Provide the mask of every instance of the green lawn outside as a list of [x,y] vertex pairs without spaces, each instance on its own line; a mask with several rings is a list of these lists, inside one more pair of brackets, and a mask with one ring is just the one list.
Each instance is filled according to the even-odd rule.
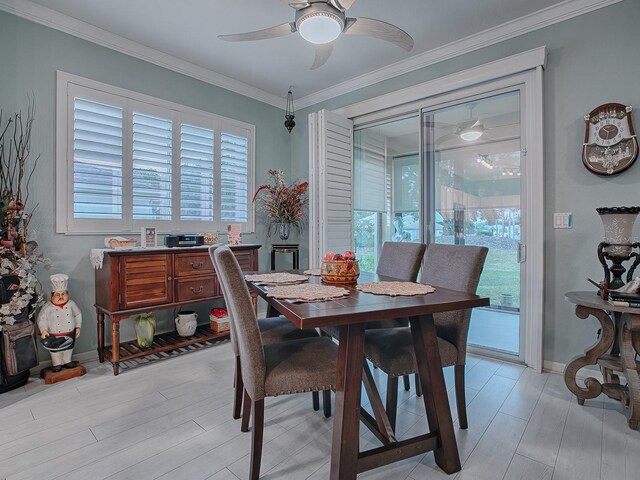
[[520,267],[517,261],[517,256],[516,251],[496,248],[489,248],[477,293],[481,295],[490,297],[492,305],[498,306],[503,305],[502,294],[512,294],[512,307],[520,308]]

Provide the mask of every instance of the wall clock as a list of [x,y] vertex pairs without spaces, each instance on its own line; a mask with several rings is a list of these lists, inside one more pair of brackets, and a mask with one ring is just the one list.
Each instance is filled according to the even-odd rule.
[[587,169],[594,173],[601,175],[611,175],[619,173],[627,169],[634,163],[638,156],[638,141],[633,128],[631,115],[632,107],[616,103],[608,103],[597,107],[584,117],[586,129],[582,153],[582,160]]

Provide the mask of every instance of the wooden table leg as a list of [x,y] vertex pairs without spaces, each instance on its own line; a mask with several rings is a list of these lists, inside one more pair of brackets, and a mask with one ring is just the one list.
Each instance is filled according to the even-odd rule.
[[623,398],[623,404],[629,427],[637,430],[640,419],[640,377],[636,362],[634,348],[632,344],[632,339],[634,335],[640,334],[640,315],[631,314],[621,322],[619,333],[620,358],[624,375],[627,381],[627,386],[628,390],[626,394],[627,398]]
[[331,461],[330,480],[351,480],[356,479],[358,468],[360,403],[362,376],[362,366],[364,351],[364,330],[362,324],[340,326],[337,379],[335,397],[335,406]]
[[97,311],[97,330],[98,352],[99,362],[102,363],[104,362],[104,313]]
[[579,370],[588,365],[597,365],[598,359],[610,350],[614,342],[615,336],[615,323],[606,311],[599,309],[577,305],[575,311],[576,316],[583,319],[593,316],[600,322],[602,332],[600,337],[593,345],[586,349],[584,354],[574,358],[565,366],[564,377],[565,383],[568,388],[576,397],[579,404],[583,406],[585,399],[597,398],[602,392],[602,384],[596,379],[592,377],[586,378],[584,382],[586,388],[582,387],[577,384],[576,377]]
[[120,341],[119,324],[119,320],[115,319],[112,316],[111,320],[112,332],[112,351],[111,360],[113,367],[113,371],[116,376],[119,374],[119,355]]
[[421,360],[417,362],[423,394],[423,398],[429,426],[431,432],[437,432],[439,447],[433,451],[436,463],[448,474],[460,471],[461,465],[458,451],[441,363],[436,333],[432,314],[421,317],[410,317],[411,330],[416,357]]

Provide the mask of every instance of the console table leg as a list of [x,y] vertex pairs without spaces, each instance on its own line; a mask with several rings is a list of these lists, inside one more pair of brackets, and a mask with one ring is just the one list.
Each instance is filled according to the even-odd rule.
[[102,363],[104,362],[104,313],[97,311],[97,330],[98,352],[99,362]]
[[602,393],[602,384],[594,378],[590,377],[584,380],[586,388],[578,386],[576,380],[576,376],[579,370],[588,365],[597,365],[598,359],[606,353],[611,347],[614,341],[615,335],[615,323],[606,311],[599,309],[577,305],[575,311],[576,316],[582,319],[586,319],[591,315],[595,317],[599,322],[602,329],[602,333],[600,339],[585,351],[584,355],[578,356],[573,359],[567,364],[564,374],[565,383],[568,388],[577,398],[579,404],[584,404],[584,400],[597,397]]
[[113,367],[113,371],[116,376],[119,374],[119,352],[120,340],[119,325],[119,321],[112,318],[112,351],[111,360]]
[[640,419],[640,378],[635,358],[635,354],[633,346],[633,336],[640,334],[640,315],[630,314],[629,317],[623,320],[620,326],[619,335],[620,358],[624,375],[627,380],[627,386],[628,390],[622,398],[623,404],[629,427],[637,430]]

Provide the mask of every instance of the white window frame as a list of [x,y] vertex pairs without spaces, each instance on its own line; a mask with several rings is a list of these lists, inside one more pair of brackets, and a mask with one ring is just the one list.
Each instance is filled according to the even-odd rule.
[[[225,231],[227,223],[220,220],[220,198],[221,132],[245,135],[248,139],[247,222],[242,224],[242,233],[253,233],[255,229],[255,213],[251,196],[255,189],[255,126],[250,124],[110,85],[57,70],[56,125],[56,232],[66,234],[139,233],[142,226],[156,228],[159,233],[217,231]],[[131,205],[132,201],[132,179],[130,174],[132,157],[131,149],[132,133],[127,127],[131,122],[131,110],[137,105],[141,112],[160,116],[173,120],[173,168],[180,171],[180,123],[186,123],[214,129],[214,166],[214,211],[219,217],[211,222],[180,221],[180,206],[179,175],[173,175],[172,203],[172,221],[148,221],[132,219]],[[78,219],[73,217],[73,119],[74,99],[77,96],[123,108],[123,218],[118,220]]]

